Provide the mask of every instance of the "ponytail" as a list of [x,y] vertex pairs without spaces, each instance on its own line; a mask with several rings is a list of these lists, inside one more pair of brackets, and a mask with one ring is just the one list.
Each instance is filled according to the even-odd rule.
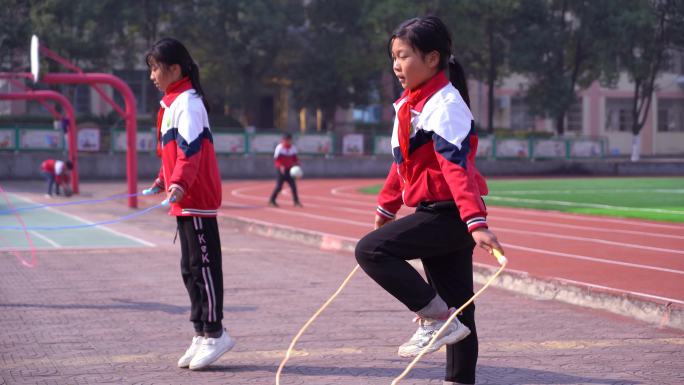
[[201,97],[206,110],[210,113],[210,106],[202,88],[200,82],[199,66],[193,61],[189,64],[189,70],[187,74],[195,91],[197,95]]
[[470,101],[468,89],[467,82],[464,71],[461,65],[455,58],[452,54],[448,60],[449,78],[452,84],[459,92],[468,107],[470,108]]

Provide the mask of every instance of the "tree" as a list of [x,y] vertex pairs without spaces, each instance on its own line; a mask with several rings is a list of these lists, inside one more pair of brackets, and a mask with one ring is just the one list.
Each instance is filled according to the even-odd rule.
[[631,160],[636,162],[640,157],[640,133],[647,119],[656,88],[656,81],[659,74],[664,70],[667,59],[668,52],[674,48],[684,49],[684,8],[681,1],[669,0],[632,0],[627,2],[620,12],[614,15],[612,23],[616,28],[613,38],[614,48],[611,52],[627,73],[634,85],[633,97],[631,110],[633,142]]
[[554,119],[557,134],[563,135],[565,126],[565,117],[568,110],[575,101],[578,88],[584,88],[600,77],[602,70],[601,65],[602,51],[606,43],[604,32],[606,18],[624,6],[609,0],[522,0],[515,16],[516,24],[515,32],[512,37],[512,48],[510,58],[512,69],[528,76],[530,81],[526,95],[526,100],[533,113],[550,116]]
[[506,61],[510,52],[510,37],[513,30],[513,16],[518,5],[519,0],[488,0],[472,1],[467,0],[456,2],[447,2],[441,10],[444,14],[444,21],[452,30],[455,56],[464,67],[467,74],[487,84],[488,115],[487,120],[487,131],[493,134],[493,122],[495,98],[494,91],[501,78],[507,74]]
[[378,77],[379,62],[376,58],[383,53],[375,51],[376,39],[370,39],[372,27],[364,16],[370,9],[372,2],[360,0],[345,1],[337,0],[320,0],[309,3],[306,9],[306,23],[298,30],[297,39],[299,56],[290,69],[295,102],[298,107],[308,107],[322,110],[325,128],[332,128],[335,112],[338,107],[347,108],[354,104],[367,104],[371,90],[378,88],[379,82],[375,81]]
[[30,39],[30,30],[29,25],[26,21],[29,14],[29,7],[25,1],[19,0],[6,0],[2,2],[4,10],[0,14],[0,70],[9,72],[21,69],[28,63],[28,50]]
[[279,66],[283,54],[289,46],[288,38],[292,28],[302,24],[303,13],[302,2],[295,0],[199,0],[182,3],[169,31],[176,36],[181,36],[199,63],[207,93],[213,103],[225,109],[229,107],[243,110],[243,121],[248,125],[256,125],[259,108],[259,96],[269,87],[265,80],[281,77],[285,70]]
[[[51,49],[80,67],[91,71],[96,70],[108,70],[116,63],[112,60],[117,57],[111,54],[117,47],[117,42],[115,38],[122,27],[123,20],[122,13],[123,7],[115,0],[105,0],[97,2],[62,0],[44,0],[40,1],[32,1],[30,7],[30,30],[39,36],[42,42]],[[48,63],[49,68],[56,68],[56,63]]]

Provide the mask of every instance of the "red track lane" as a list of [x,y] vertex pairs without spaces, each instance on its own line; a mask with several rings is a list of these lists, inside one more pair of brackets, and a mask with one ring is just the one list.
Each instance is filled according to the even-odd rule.
[[[661,302],[670,302],[684,306],[684,225],[664,222],[656,222],[501,207],[489,207],[489,224],[505,247],[510,269],[526,272],[536,277],[562,279],[612,292],[625,293]],[[324,233],[355,240],[361,237],[371,230],[376,202],[374,196],[358,193],[358,188],[383,183],[376,179],[302,180],[298,185],[304,208],[294,208],[287,187],[279,197],[280,208],[267,207],[266,203],[274,184],[270,181],[240,181],[224,183],[224,199],[221,215],[233,216]],[[495,266],[495,260],[480,249],[475,252],[475,262]],[[410,214],[411,209],[402,208],[400,215]]]

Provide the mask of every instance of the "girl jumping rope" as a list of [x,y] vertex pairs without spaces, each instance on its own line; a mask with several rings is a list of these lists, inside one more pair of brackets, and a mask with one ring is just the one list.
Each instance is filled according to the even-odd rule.
[[[477,143],[465,77],[460,65],[451,54],[451,37],[446,27],[438,17],[422,17],[404,21],[390,37],[388,47],[395,74],[405,91],[394,104],[396,115],[391,142],[394,160],[378,199],[374,230],[358,242],[355,252],[358,263],[370,277],[417,315],[418,328],[410,340],[399,347],[398,354],[403,357],[414,357],[424,348],[450,315],[473,295],[472,255],[475,244],[489,251],[494,248],[503,251],[496,237],[487,227],[485,206],[481,196],[487,194],[487,184],[474,166]],[[478,347],[473,304],[461,313],[429,350],[434,352],[446,344],[446,374],[444,384],[474,384]],[[421,258],[427,278],[427,284],[407,260]],[[397,220],[395,216],[402,204],[417,208],[415,213]],[[450,82],[445,74],[448,67]]]
[[158,177],[150,188],[142,193],[147,195],[164,191],[170,204],[170,214],[176,217],[181,247],[181,274],[192,304],[190,319],[194,326],[195,336],[187,350],[178,361],[178,367],[194,370],[208,366],[233,347],[235,342],[222,327],[223,309],[223,282],[221,249],[217,219],[217,210],[221,204],[221,182],[207,115],[208,104],[201,88],[198,67],[185,47],[177,40],[166,38],[156,42],[146,55],[146,62],[151,72],[150,78],[158,89],[164,93],[157,119],[158,149],[162,162]]

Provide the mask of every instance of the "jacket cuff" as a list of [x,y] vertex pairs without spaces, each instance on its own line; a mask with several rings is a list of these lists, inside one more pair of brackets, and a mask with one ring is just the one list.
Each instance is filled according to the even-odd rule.
[[391,213],[391,212],[385,209],[381,206],[377,206],[376,211],[377,214],[381,216],[391,220],[395,219],[396,215],[395,213]]
[[481,228],[488,228],[487,222],[485,217],[474,217],[466,221],[467,227],[468,227],[468,231],[471,232],[476,229]]
[[185,191],[180,185],[176,184],[171,184],[168,189],[167,192],[171,192],[174,188],[179,189],[184,195],[185,193]]

